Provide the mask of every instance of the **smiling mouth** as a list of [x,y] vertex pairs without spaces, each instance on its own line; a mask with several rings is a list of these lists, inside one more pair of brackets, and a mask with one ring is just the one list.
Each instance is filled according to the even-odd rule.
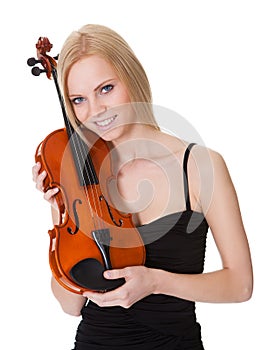
[[108,126],[116,119],[117,115],[115,115],[107,119],[100,121],[95,121],[95,124],[100,127],[106,127]]

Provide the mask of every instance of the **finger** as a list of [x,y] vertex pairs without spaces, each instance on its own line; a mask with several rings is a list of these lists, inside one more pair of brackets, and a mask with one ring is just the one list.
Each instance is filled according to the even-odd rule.
[[113,280],[111,279],[125,278],[127,274],[127,268],[122,268],[124,269],[116,269],[108,270],[104,271],[104,278]]
[[118,292],[119,287],[118,289],[108,292],[103,293],[95,292],[91,292],[88,291],[82,294],[86,297],[96,304],[101,307],[106,307],[120,305],[122,304],[122,298],[121,298],[119,293]]
[[33,181],[36,182],[37,180],[38,174],[41,167],[40,161],[39,163],[38,161],[32,168]]
[[48,201],[49,201],[55,196],[58,191],[59,193],[59,189],[60,188],[57,187],[53,188],[47,191],[44,195],[44,199]]
[[36,187],[38,190],[43,191],[44,189],[43,183],[47,175],[46,171],[45,170],[43,171],[37,176],[36,181]]

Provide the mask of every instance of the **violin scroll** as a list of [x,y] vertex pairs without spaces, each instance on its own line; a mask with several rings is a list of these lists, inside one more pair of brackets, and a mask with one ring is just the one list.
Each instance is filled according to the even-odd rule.
[[[38,76],[42,73],[46,73],[48,79],[51,79],[52,75],[52,71],[56,69],[58,56],[52,57],[47,54],[52,49],[53,45],[52,45],[47,37],[39,37],[37,44],[36,42],[37,55],[37,59],[33,57],[29,58],[27,61],[28,65],[33,67],[31,72],[32,72],[33,75]],[[42,69],[38,67],[34,67],[37,64],[41,64],[43,68],[44,69]]]

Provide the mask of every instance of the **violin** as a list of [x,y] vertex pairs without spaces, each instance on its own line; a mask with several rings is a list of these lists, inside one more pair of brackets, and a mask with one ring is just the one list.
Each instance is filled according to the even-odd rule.
[[[56,198],[59,214],[59,221],[52,229],[48,231],[50,239],[49,254],[49,263],[54,277],[62,286],[73,293],[80,294],[87,290],[100,291],[106,291],[114,289],[125,283],[125,279],[108,280],[104,278],[103,272],[108,269],[139,265],[143,265],[145,261],[145,247],[138,231],[133,223],[131,214],[122,213],[109,204],[104,194],[106,189],[105,180],[100,183],[99,178],[100,171],[106,179],[112,174],[111,160],[108,144],[93,132],[85,128],[78,130],[74,129],[66,112],[64,101],[58,83],[56,71],[58,56],[52,57],[48,54],[53,46],[46,37],[40,37],[36,45],[37,58],[29,58],[27,64],[32,67],[32,74],[38,76],[42,73],[46,73],[47,78],[54,80],[62,111],[65,127],[49,134],[38,146],[35,153],[35,161],[41,163],[41,171],[45,170],[48,175],[44,181],[44,192],[54,187],[60,188]],[[42,68],[38,68],[37,64],[41,64]]]

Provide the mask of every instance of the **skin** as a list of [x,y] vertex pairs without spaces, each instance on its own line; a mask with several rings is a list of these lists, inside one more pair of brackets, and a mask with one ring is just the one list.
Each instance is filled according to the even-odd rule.
[[[133,221],[137,224],[145,224],[167,214],[185,210],[184,196],[178,196],[183,186],[182,176],[171,178],[170,174],[181,174],[184,154],[187,145],[183,141],[143,124],[135,123],[130,109],[128,91],[107,62],[98,56],[89,56],[75,63],[71,68],[68,79],[69,96],[77,118],[83,123],[113,145],[112,157],[116,162],[115,176],[117,189],[111,197],[117,208],[128,209],[133,215]],[[253,278],[250,252],[235,190],[226,165],[221,155],[213,151],[196,145],[192,151],[188,164],[189,185],[192,210],[203,212],[209,225],[221,257],[222,265],[221,269],[208,273],[190,275],[173,273],[158,269],[153,269],[142,266],[127,267],[122,269],[105,271],[104,276],[108,279],[125,278],[126,283],[118,289],[105,293],[85,292],[83,296],[72,293],[60,286],[56,280],[52,277],[52,290],[65,312],[78,316],[82,307],[88,298],[100,306],[121,306],[127,309],[136,302],[149,294],[165,294],[193,301],[218,303],[219,302],[242,302],[250,299],[253,287]],[[52,206],[53,220],[56,224],[58,216],[55,195],[59,189],[53,189],[45,192],[44,197]],[[40,172],[40,163],[33,166],[33,176],[37,189],[43,192],[43,182],[48,174]],[[201,189],[202,182],[207,185],[208,192]],[[149,147],[153,139],[156,147]],[[144,147],[139,143],[142,138]]]

